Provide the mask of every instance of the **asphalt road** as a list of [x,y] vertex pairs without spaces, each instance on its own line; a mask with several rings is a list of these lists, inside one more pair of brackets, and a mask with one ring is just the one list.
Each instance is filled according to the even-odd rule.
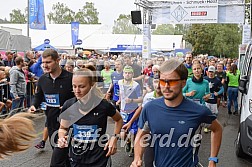
[[[228,116],[226,108],[221,107],[219,114],[218,119],[224,127],[222,144],[219,155],[219,162],[217,166],[224,167],[252,167],[252,158],[248,157],[245,159],[241,159],[236,157],[234,144],[239,124],[239,116],[233,116],[235,115]],[[19,153],[12,156],[7,159],[1,161],[0,167],[48,167],[50,163],[50,157],[52,152],[51,148],[47,142],[46,148],[42,151],[36,149],[36,148],[32,147],[25,152]],[[113,167],[128,167],[132,161],[134,159],[129,157],[124,151],[124,148],[118,147],[118,152],[112,157],[112,161]],[[210,133],[203,134],[203,139],[199,155],[200,161],[204,167],[206,167],[208,163],[208,159],[210,152]],[[39,137],[34,143],[34,145],[40,140],[44,124],[44,117],[40,116],[34,120],[36,125],[36,129],[38,133]],[[113,121],[109,120],[108,123],[108,133],[111,134],[113,133]]]

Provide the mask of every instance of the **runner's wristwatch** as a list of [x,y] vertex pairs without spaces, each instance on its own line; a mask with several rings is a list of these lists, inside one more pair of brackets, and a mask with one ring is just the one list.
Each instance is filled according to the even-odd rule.
[[113,137],[115,137],[118,141],[120,137],[120,134],[114,134]]
[[209,157],[208,161],[209,160],[210,161],[214,161],[212,162],[218,163],[218,157]]

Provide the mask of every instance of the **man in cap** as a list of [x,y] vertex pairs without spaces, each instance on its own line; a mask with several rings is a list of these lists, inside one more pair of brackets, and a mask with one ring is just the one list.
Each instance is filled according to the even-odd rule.
[[[207,77],[203,78],[207,80],[208,80],[209,84],[210,91],[211,95],[209,99],[205,103],[207,107],[211,110],[213,114],[217,115],[218,114],[218,110],[217,103],[218,96],[222,94],[224,90],[223,86],[220,80],[216,77],[215,76],[215,71],[216,71],[214,66],[209,66],[208,69]],[[204,132],[208,133],[208,129],[206,128],[204,128]]]

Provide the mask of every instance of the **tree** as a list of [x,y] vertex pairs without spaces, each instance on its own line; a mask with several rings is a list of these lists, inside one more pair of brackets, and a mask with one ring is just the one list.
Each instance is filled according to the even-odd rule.
[[151,33],[154,35],[174,35],[175,29],[173,25],[171,24],[161,24],[163,25],[159,25],[156,30],[155,30]]
[[22,13],[20,9],[13,9],[11,13],[10,14],[10,22],[12,23],[16,23],[23,24],[27,23],[27,16],[26,18],[25,14]]
[[62,24],[68,24],[73,21],[77,21],[81,23],[82,24],[99,24],[98,14],[97,10],[94,6],[94,3],[92,3],[86,2],[85,6],[84,6],[76,13],[69,8],[69,7],[62,3],[58,2],[58,3],[53,5],[52,10],[53,8],[53,12],[50,12],[47,16],[48,20],[49,18],[49,23]]
[[185,35],[190,28],[192,26],[189,24],[176,24],[175,26],[174,35]]
[[114,21],[114,24],[112,33],[115,34],[141,34],[141,30],[135,26],[131,23],[131,17],[130,15],[120,14],[118,19]]
[[98,10],[94,7],[94,3],[90,2],[86,2],[86,5],[81,9],[76,13],[75,17],[75,21],[79,21],[82,24],[99,24],[99,20],[98,15],[100,13],[96,11]]
[[73,21],[74,21],[74,19],[75,13],[64,4],[59,2],[55,4],[54,4],[52,8],[53,12],[50,12],[47,16],[48,20],[49,18],[49,23],[62,24],[68,24]]
[[241,32],[237,24],[193,24],[186,35],[183,38],[191,44],[192,44],[193,48],[193,53],[197,55],[198,54],[206,54],[213,55],[217,56],[224,55],[228,57],[237,57],[238,53],[238,47],[241,41]]

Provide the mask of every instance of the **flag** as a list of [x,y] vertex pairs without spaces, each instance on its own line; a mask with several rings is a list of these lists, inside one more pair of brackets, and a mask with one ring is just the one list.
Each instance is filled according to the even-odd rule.
[[75,46],[78,39],[79,33],[79,22],[71,22],[71,29],[72,41],[72,45]]
[[44,8],[44,4],[43,0],[29,0],[29,27],[32,29],[46,30],[45,15]]

